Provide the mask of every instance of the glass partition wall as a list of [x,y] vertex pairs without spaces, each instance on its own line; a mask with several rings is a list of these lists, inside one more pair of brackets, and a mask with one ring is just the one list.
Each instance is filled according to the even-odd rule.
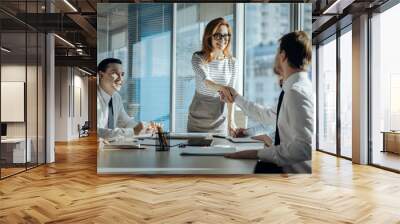
[[[0,179],[4,178],[37,166],[41,164],[45,163],[45,53],[45,35],[41,32],[32,27],[5,14],[0,11],[0,43],[1,51],[0,62],[1,100],[0,110],[1,130],[0,159]],[[25,1],[17,3],[21,12],[18,16],[23,16],[25,12],[33,13],[38,12],[41,1],[31,2],[27,5]]]

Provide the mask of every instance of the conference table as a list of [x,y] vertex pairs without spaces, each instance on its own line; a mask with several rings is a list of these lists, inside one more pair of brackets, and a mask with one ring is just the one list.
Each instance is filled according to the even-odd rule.
[[[257,160],[239,159],[232,159],[214,155],[210,156],[194,156],[180,155],[185,148],[177,147],[172,147],[167,151],[157,151],[155,145],[155,139],[140,139],[134,141],[138,144],[145,147],[145,149],[136,149],[110,148],[104,147],[104,142],[100,141],[97,156],[97,173],[100,174],[253,174]],[[265,146],[263,142],[251,143],[234,143],[226,139],[211,137],[213,140],[211,146],[219,147],[217,146],[235,147],[236,151],[251,149],[261,149]],[[309,163],[305,164],[294,165],[295,169],[288,172],[303,173],[310,173]],[[175,145],[188,140],[181,139],[172,139],[169,145]]]

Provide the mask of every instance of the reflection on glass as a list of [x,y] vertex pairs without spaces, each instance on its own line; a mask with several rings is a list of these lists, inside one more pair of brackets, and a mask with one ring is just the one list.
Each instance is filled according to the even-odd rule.
[[[393,169],[400,170],[400,155],[388,152],[382,152],[384,149],[382,131],[400,130],[400,107],[399,103],[400,87],[400,70],[398,58],[398,53],[400,50],[400,46],[398,43],[398,31],[392,27],[398,27],[398,21],[400,21],[400,5],[397,5],[382,13],[375,15],[372,19],[372,53],[372,78],[371,82],[372,94],[371,98],[372,142],[373,146],[372,163]],[[396,143],[396,148],[400,147],[400,143]]]
[[340,109],[341,131],[341,155],[351,158],[352,156],[352,34],[351,30],[343,34],[340,38],[340,70],[341,68],[340,77]]
[[319,116],[318,123],[319,132],[318,135],[319,149],[322,150],[333,153],[336,153],[336,80],[336,38],[327,43],[319,46],[319,52],[318,63],[319,67],[318,76],[319,81],[318,94],[319,98],[318,109]]
[[[201,40],[205,27],[210,20],[219,17],[224,17],[232,27],[233,31],[235,30],[233,16],[233,4],[208,4],[204,3],[198,4],[189,4],[183,3],[177,5],[177,19],[176,54],[176,87],[175,110],[176,112],[175,127],[176,132],[185,132],[187,128],[188,110],[194,94],[195,86],[194,74],[191,62],[192,54],[197,51],[201,50]],[[210,12],[205,18],[201,18],[200,15],[206,15],[210,8],[218,8],[216,7],[232,8],[224,14],[219,13],[214,15]],[[232,47],[235,45],[232,42]]]
[[[125,73],[125,83],[120,92],[126,112],[138,121],[154,121],[162,123],[166,130],[168,130],[170,121],[170,91],[171,53],[172,4],[100,4],[98,8],[98,62],[108,57],[114,57],[122,60],[123,66]],[[159,101],[162,96],[162,102]]]
[[[11,27],[9,26],[4,26],[0,29],[1,35],[1,47],[7,50],[1,50],[1,107],[2,137],[0,151],[0,168],[1,178],[8,176],[32,167],[45,162],[45,62],[46,55],[45,48],[46,39],[44,34],[30,28],[22,24]],[[45,0],[25,2],[19,1],[18,3],[10,1],[3,3],[22,17],[24,12],[32,13],[43,13],[45,9],[41,7],[45,4]],[[0,13],[1,20],[13,20],[6,15]]]
[[25,163],[31,161],[30,140],[26,141],[26,121],[24,115],[25,106],[26,74],[27,65],[26,64],[26,33],[2,33],[1,38],[1,43],[3,48],[9,49],[9,52],[1,50],[1,108],[1,123],[6,125],[6,133],[1,142],[1,164],[2,168],[1,172],[2,178],[25,170]]

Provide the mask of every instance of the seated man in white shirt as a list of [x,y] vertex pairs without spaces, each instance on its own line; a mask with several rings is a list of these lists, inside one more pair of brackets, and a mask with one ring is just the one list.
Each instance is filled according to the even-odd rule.
[[[129,117],[124,108],[121,97],[118,92],[121,88],[124,82],[124,73],[122,69],[122,62],[118,59],[112,58],[108,58],[101,61],[98,66],[99,82],[97,89],[97,130],[99,138],[108,139],[118,137],[131,137],[140,133],[145,128],[143,122],[136,122],[133,117]],[[156,127],[152,124],[145,129],[151,131]]]
[[[271,125],[267,125],[263,123],[261,123],[249,128],[241,128],[231,129],[230,131],[232,136],[238,138],[251,136],[251,138],[262,141],[264,142],[266,146],[270,146],[272,145],[275,138],[275,128],[276,130],[275,124]],[[283,82],[281,74],[275,63],[274,68],[274,73],[278,75],[278,79],[280,88],[282,88]]]
[[283,172],[283,167],[311,160],[312,140],[314,119],[313,121],[314,105],[312,84],[308,77],[307,68],[311,61],[312,49],[311,42],[306,33],[302,31],[296,31],[284,35],[280,40],[280,45],[275,60],[278,67],[282,72],[283,80],[283,84],[277,108],[266,108],[249,101],[240,96],[233,88],[227,87],[230,91],[233,101],[252,119],[265,124],[276,124],[275,138],[274,145],[260,150],[248,150],[227,154],[226,157],[237,159],[259,159],[255,172]]

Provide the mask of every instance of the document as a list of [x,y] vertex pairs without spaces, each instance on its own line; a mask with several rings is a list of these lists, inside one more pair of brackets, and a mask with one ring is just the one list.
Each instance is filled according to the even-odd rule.
[[[185,132],[179,133],[175,132],[171,132],[170,134],[169,132],[169,138],[172,139],[202,139],[211,137],[211,134],[209,133],[183,133]],[[140,139],[153,139],[157,138],[157,135],[155,134],[145,134],[141,135],[135,136],[135,138]]]
[[263,143],[263,141],[255,139],[254,139],[251,137],[233,138],[235,137],[220,135],[213,135],[213,137],[218,138],[224,138],[228,140],[233,143]]
[[234,147],[187,147],[181,151],[180,155],[185,156],[222,156],[227,153],[231,153],[236,152],[236,148]]
[[179,139],[184,139],[201,138],[205,138],[210,137],[210,134],[208,133],[181,133],[173,132],[171,133],[170,134],[170,138]]

